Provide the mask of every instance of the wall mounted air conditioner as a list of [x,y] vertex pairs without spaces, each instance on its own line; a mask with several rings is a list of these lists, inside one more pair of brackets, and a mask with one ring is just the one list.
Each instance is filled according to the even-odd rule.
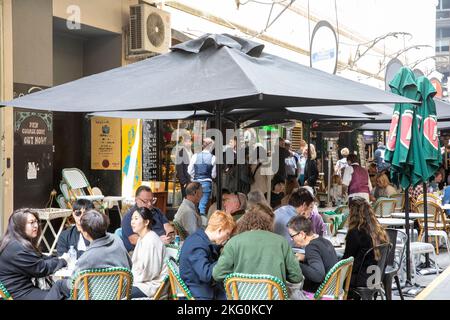
[[145,4],[136,5],[130,6],[130,22],[129,52],[132,54],[155,53],[162,54],[168,52],[171,42],[170,14],[153,6]]

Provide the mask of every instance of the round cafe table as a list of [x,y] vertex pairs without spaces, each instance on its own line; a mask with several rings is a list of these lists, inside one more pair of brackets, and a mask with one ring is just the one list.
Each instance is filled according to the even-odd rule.
[[[413,220],[420,219],[424,219],[425,217],[424,213],[409,213],[409,218]],[[395,212],[391,214],[392,218],[396,218],[405,219],[405,213],[403,212]],[[427,214],[428,219],[432,219],[435,217],[431,214]]]
[[[381,225],[386,226],[393,226],[397,227],[404,226],[405,224],[405,219],[393,218],[377,218],[377,219]],[[409,220],[410,225],[414,225],[414,221],[413,220]]]

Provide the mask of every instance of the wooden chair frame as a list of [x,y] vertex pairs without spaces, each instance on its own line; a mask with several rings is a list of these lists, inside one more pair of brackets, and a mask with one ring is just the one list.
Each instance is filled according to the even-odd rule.
[[[427,223],[432,223],[435,225],[431,227],[428,224],[428,230],[444,230],[448,234],[450,230],[450,222],[447,220],[445,211],[440,207],[440,205],[432,201],[428,202],[427,200],[427,206],[433,207],[434,211],[433,219]],[[419,229],[420,229],[418,239],[422,239],[423,234],[425,230],[424,219],[418,219]],[[423,212],[423,206],[425,205],[424,201],[418,201],[416,204],[416,208],[418,212]],[[436,255],[439,255],[439,237],[434,235]],[[442,223],[442,227],[437,225]]]
[[13,300],[12,296],[11,295],[3,284],[0,281],[0,298],[4,299],[5,300]]
[[289,300],[287,290],[285,286],[280,279],[270,275],[248,274],[232,273],[225,278],[224,282],[227,298],[229,300],[240,300],[237,284],[237,282],[243,282],[256,284],[263,283],[267,285],[268,295],[268,300],[274,300],[272,291],[274,287],[278,292],[280,300]]
[[[349,258],[344,260],[339,261],[332,269],[330,269],[325,278],[325,279],[314,295],[315,300],[321,300],[327,290],[328,291],[329,287],[336,276],[336,283],[341,284],[342,270],[343,268],[348,267],[348,268],[344,276],[345,281],[343,291],[344,291],[343,300],[346,300],[348,293],[351,279],[354,257]],[[340,291],[340,287],[336,286],[334,293],[334,300],[339,300]]]
[[[72,282],[71,299],[74,300],[78,300],[79,289],[79,285],[82,281],[84,285],[84,291],[86,300],[90,300],[89,297],[90,297],[89,286],[88,287],[90,277],[105,277],[115,275],[119,275],[119,286],[117,294],[116,300],[121,300],[122,298],[123,290],[126,290],[126,299],[129,300],[131,296],[131,289],[133,281],[133,276],[130,270],[126,268],[114,267],[115,268],[92,269],[84,270],[76,274]],[[125,289],[124,287],[125,277],[128,280],[126,284]]]
[[167,258],[166,263],[168,267],[170,286],[171,298],[174,300],[179,300],[179,298],[177,294],[177,287],[183,293],[187,300],[195,300],[192,294],[187,286],[181,278],[181,277],[176,269],[175,271],[174,263],[175,265],[177,263],[172,259],[168,259]]

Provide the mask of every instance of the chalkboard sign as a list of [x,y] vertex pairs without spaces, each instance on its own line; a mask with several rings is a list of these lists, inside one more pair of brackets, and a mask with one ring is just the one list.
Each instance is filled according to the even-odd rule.
[[145,120],[143,124],[142,164],[142,177],[143,181],[159,180],[158,179],[158,128],[156,120]]

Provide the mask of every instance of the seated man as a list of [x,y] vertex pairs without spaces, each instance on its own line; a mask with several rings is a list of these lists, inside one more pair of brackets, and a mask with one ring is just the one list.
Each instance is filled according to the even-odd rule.
[[321,237],[326,229],[326,225],[317,210],[311,188],[309,187],[301,187],[292,193],[288,205],[281,207],[275,211],[274,232],[284,237],[288,241],[291,246],[295,246],[295,244],[291,238],[286,224],[290,221],[290,219],[298,215],[303,216],[311,221],[313,232]]
[[198,209],[198,205],[203,194],[202,191],[202,185],[198,182],[190,182],[186,187],[185,191],[186,193],[186,197],[181,204],[175,215],[174,220],[182,226],[186,231],[190,235],[196,232],[197,230],[202,227],[202,220],[199,214]]
[[296,255],[300,262],[300,266],[305,279],[303,286],[303,289],[309,292],[315,292],[324,280],[327,273],[338,261],[338,259],[334,247],[330,241],[314,233],[311,220],[301,216],[295,216],[288,222],[288,228],[290,235],[296,246],[301,247],[305,249],[305,254],[297,253]]
[[[75,276],[77,272],[88,269],[115,267],[122,267],[131,269],[131,260],[122,242],[119,238],[114,235],[107,233],[107,229],[109,225],[109,218],[104,214],[91,209],[82,215],[80,223],[82,236],[91,242],[86,251],[77,261],[72,276]],[[73,279],[71,278],[57,281],[51,289],[46,298],[48,300],[60,300],[69,298]]]
[[238,221],[245,212],[247,205],[247,199],[245,194],[236,192],[232,193],[228,190],[224,190],[223,193],[223,207],[225,212],[231,214],[236,222],[237,221]]
[[132,231],[131,220],[132,215],[138,208],[143,207],[150,209],[153,213],[154,225],[153,223],[152,229],[161,239],[164,244],[169,244],[174,238],[175,230],[166,217],[159,209],[153,206],[156,199],[153,196],[152,190],[147,186],[140,186],[136,191],[136,204],[128,210],[122,219],[121,228],[122,226],[122,237],[125,247],[129,252],[133,250],[139,237]]
[[85,251],[90,242],[81,235],[81,228],[80,221],[82,216],[84,212],[94,209],[94,205],[91,201],[84,199],[78,199],[73,205],[73,210],[72,215],[74,219],[75,224],[62,232],[57,242],[56,248],[58,257],[62,256],[64,253],[68,252],[71,246],[76,250],[78,259]]

